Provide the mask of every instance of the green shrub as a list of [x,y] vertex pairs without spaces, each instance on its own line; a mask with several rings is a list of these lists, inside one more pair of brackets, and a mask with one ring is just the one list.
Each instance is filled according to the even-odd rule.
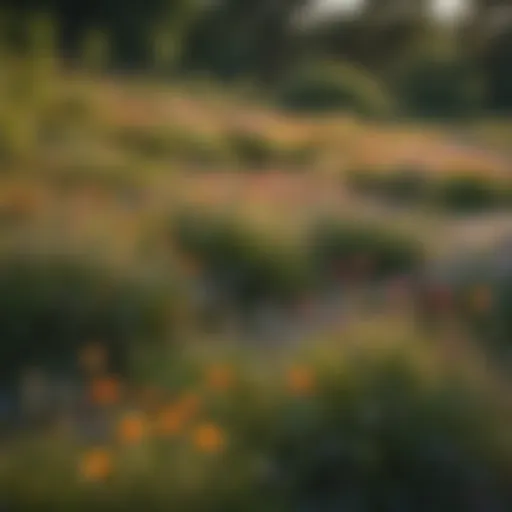
[[283,84],[278,92],[278,103],[284,108],[301,111],[329,111],[342,109],[355,112],[363,115],[380,117],[388,115],[392,109],[391,101],[376,80],[359,69],[348,65],[317,63],[303,68],[297,71]]
[[226,139],[235,160],[242,166],[259,167],[277,166],[294,168],[313,164],[318,157],[319,153],[319,149],[318,145],[312,142],[305,142],[293,144],[287,144],[279,142],[255,132],[245,131],[235,131],[227,134]]
[[240,164],[249,166],[262,167],[279,163],[280,157],[280,150],[276,142],[271,139],[256,133],[241,131],[234,131],[226,137],[236,159]]
[[395,274],[402,274],[414,270],[421,263],[423,255],[422,247],[415,238],[378,225],[332,220],[323,220],[313,228],[308,245],[311,251],[311,257],[315,269],[318,274],[329,280],[341,269],[345,271],[357,271],[357,260],[364,260],[370,267],[365,269],[365,279],[383,277]]
[[223,141],[177,128],[139,127],[130,126],[119,129],[114,137],[117,145],[130,152],[151,160],[167,159],[180,161],[195,164],[204,164],[225,163],[231,160],[230,148]]
[[165,336],[172,297],[164,284],[157,286],[148,281],[134,277],[128,278],[105,267],[70,256],[48,256],[33,254],[2,256],[0,263],[0,364],[2,378],[8,379],[14,377],[21,366],[33,364],[47,364],[60,368],[64,365],[72,363],[77,347],[92,340],[99,340],[109,346],[121,364],[131,342]]
[[426,199],[428,188],[428,179],[425,172],[419,169],[404,167],[395,169],[390,171],[386,170],[355,169],[350,171],[345,175],[348,186],[361,193],[374,195],[381,198],[403,203],[420,202]]
[[483,97],[483,92],[477,72],[472,66],[458,57],[431,55],[422,55],[413,59],[403,71],[399,79],[399,88],[398,94],[409,113],[426,117],[458,117],[472,115],[481,108]]
[[420,202],[426,198],[428,180],[425,172],[421,169],[407,168],[399,168],[392,171],[385,176],[383,185],[385,189],[385,193],[393,200],[401,202]]
[[207,276],[213,278],[219,288],[241,303],[268,299],[287,300],[296,296],[307,283],[307,268],[295,248],[257,231],[244,223],[227,215],[217,214],[187,214],[178,215],[174,221],[172,233],[181,251],[200,262]]
[[434,203],[449,209],[462,212],[471,211],[477,211],[500,206],[502,202],[500,195],[500,191],[492,179],[484,175],[462,174],[458,175],[453,175],[438,179],[433,181],[431,193]]

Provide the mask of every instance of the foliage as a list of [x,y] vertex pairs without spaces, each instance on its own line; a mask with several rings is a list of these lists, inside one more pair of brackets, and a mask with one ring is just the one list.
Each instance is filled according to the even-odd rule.
[[158,286],[134,275],[129,277],[115,273],[110,269],[77,257],[28,254],[3,255],[0,261],[0,286],[5,292],[0,297],[1,374],[3,379],[9,379],[16,375],[22,365],[45,364],[60,368],[73,358],[79,345],[94,340],[100,340],[113,349],[116,357],[122,361],[131,342],[166,336],[172,295],[162,282]]
[[431,192],[435,203],[451,210],[460,211],[477,211],[503,205],[502,191],[499,180],[495,182],[483,174],[478,175],[461,173],[440,178],[434,181]]
[[397,94],[406,111],[415,115],[437,118],[466,117],[478,113],[483,104],[484,93],[482,80],[474,66],[470,63],[457,56],[430,53],[420,55],[414,55],[400,74]]
[[501,177],[490,176],[484,171],[478,172],[456,172],[450,171],[436,176],[433,172],[429,174],[429,170],[399,168],[395,170],[371,169],[355,169],[345,173],[344,178],[347,185],[354,190],[374,197],[398,203],[433,206],[442,210],[464,213],[504,208],[508,209],[510,205],[510,195],[507,177]]
[[364,194],[369,194],[388,199],[395,202],[402,203],[417,203],[425,200],[428,192],[428,182],[427,173],[420,169],[409,167],[403,167],[390,170],[384,169],[380,170],[362,169],[357,169],[349,170],[345,175],[345,182],[353,189]]
[[423,253],[421,245],[415,238],[390,228],[383,227],[377,224],[363,222],[359,223],[338,221],[333,219],[328,219],[320,222],[313,228],[308,245],[311,249],[311,257],[317,271],[329,281],[337,277],[346,278],[352,276],[356,276],[365,280],[379,278],[399,274],[406,274],[416,269],[423,259]]
[[177,216],[173,223],[172,235],[181,251],[198,262],[207,279],[212,279],[221,291],[240,304],[252,303],[267,299],[286,300],[295,298],[308,283],[307,267],[293,245],[278,241],[245,223],[226,214],[202,213],[191,214],[186,212]]
[[380,85],[372,77],[361,70],[347,64],[315,63],[308,66],[304,66],[289,77],[278,92],[278,103],[283,107],[295,110],[314,111],[329,111],[341,109],[355,112],[363,115],[381,117],[389,114],[392,110],[391,101]]
[[[164,400],[155,408],[139,409],[137,436],[112,428],[101,446],[74,440],[81,430],[68,437],[43,436],[36,442],[21,441],[5,447],[0,479],[3,502],[17,510],[36,511],[42,505],[50,509],[112,510],[113,503],[124,510],[160,511],[175,508],[190,510],[267,510],[294,511],[308,506],[320,511],[351,505],[362,509],[417,510],[425,506],[438,511],[508,509],[512,502],[508,480],[512,462],[510,439],[511,417],[501,390],[487,373],[479,373],[462,357],[454,369],[434,350],[412,339],[388,341],[378,336],[374,341],[357,339],[357,350],[352,350],[354,340],[344,340],[343,349],[323,346],[305,359],[296,356],[288,366],[270,359],[259,362],[220,357],[189,360],[187,379],[168,388],[160,388]],[[145,425],[156,425],[170,413],[177,414],[176,428],[162,431]],[[111,409],[105,417],[119,426],[127,417],[123,410]]]
[[166,159],[192,163],[208,164],[229,162],[232,158],[229,145],[219,138],[204,135],[175,127],[156,127],[124,126],[113,130],[114,143],[120,147],[141,157],[151,160]]

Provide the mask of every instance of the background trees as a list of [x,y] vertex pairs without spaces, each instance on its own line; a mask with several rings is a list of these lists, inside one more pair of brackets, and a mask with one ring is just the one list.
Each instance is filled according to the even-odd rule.
[[[463,91],[468,73],[485,88],[481,106],[497,111],[512,110],[512,72],[509,64],[512,58],[512,6],[505,0],[475,0],[473,15],[455,24],[443,24],[429,16],[431,0],[366,0],[359,12],[351,16],[341,13],[313,19],[307,15],[318,0],[148,0],[144,2],[112,0],[92,0],[85,2],[70,0],[4,0],[3,7],[10,17],[8,38],[21,48],[23,27],[28,15],[42,10],[53,16],[60,29],[59,38],[61,48],[66,54],[77,55],[88,32],[92,29],[102,31],[110,40],[113,65],[142,67],[156,64],[164,70],[176,65],[181,72],[202,71],[224,80],[248,78],[265,87],[277,85],[311,61],[347,61],[353,65],[366,68],[379,82],[403,95],[404,72],[412,86],[423,81],[423,71],[437,82],[430,84],[435,91],[406,94],[404,100],[406,104],[416,95],[421,103],[429,96],[436,96],[437,104],[452,103],[455,97],[464,104],[475,95]],[[459,110],[460,106],[446,109],[448,114]],[[417,114],[422,108],[412,108]]]

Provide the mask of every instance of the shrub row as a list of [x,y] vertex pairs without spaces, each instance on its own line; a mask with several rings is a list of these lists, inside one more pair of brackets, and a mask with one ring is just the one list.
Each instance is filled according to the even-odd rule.
[[222,215],[184,213],[173,221],[173,236],[183,252],[198,261],[208,275],[212,275],[238,299],[252,299],[275,298],[297,299],[312,287],[329,285],[341,280],[354,278],[373,280],[392,275],[408,273],[415,270],[422,260],[422,247],[410,236],[373,224],[357,224],[335,220],[323,220],[310,228],[301,241],[296,244],[286,244],[266,235],[250,229],[241,221]]
[[177,128],[169,129],[164,129],[140,127],[125,127],[116,130],[114,137],[117,145],[144,158],[152,160],[159,159],[167,159],[196,164],[233,164],[242,166],[262,168],[272,165],[280,165],[296,167],[312,164],[318,156],[318,149],[314,143],[301,143],[293,145],[281,144],[260,134],[247,131],[232,131],[218,137],[210,137]]
[[511,207],[512,185],[504,178],[500,180],[489,177],[482,173],[478,175],[469,173],[449,174],[439,177],[428,177],[425,171],[404,168],[390,171],[355,170],[346,174],[346,181],[354,190],[397,202],[414,203],[437,206],[448,210],[465,212],[478,211],[493,208]]

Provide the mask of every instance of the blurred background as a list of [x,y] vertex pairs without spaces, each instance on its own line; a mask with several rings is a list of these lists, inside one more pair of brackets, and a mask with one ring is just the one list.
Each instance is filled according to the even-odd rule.
[[445,511],[496,512],[512,510],[512,6],[511,0],[163,0],[129,1],[3,0],[0,11],[0,507],[10,511],[69,510],[287,512]]

